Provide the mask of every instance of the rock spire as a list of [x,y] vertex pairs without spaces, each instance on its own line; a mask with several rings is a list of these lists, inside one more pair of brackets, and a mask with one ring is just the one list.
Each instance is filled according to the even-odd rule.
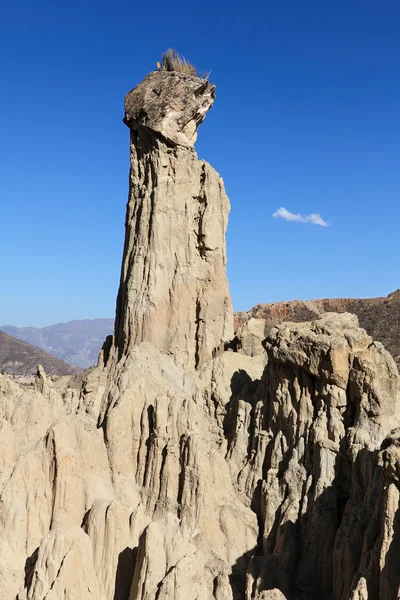
[[177,72],[155,71],[147,76],[142,83],[128,93],[125,99],[125,122],[130,129],[130,181],[126,220],[126,235],[116,317],[115,342],[120,357],[137,344],[146,341],[171,354],[179,365],[186,368],[196,368],[210,359],[221,346],[233,337],[233,315],[226,274],[226,253],[225,234],[230,206],[221,177],[207,162],[198,159],[193,147],[199,125],[212,105],[215,97],[215,86],[197,77]]

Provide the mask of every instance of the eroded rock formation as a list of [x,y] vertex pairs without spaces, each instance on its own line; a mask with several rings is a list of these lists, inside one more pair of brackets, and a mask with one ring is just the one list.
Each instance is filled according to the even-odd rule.
[[[378,342],[374,343],[358,325],[356,317],[348,314],[338,315],[331,313],[312,323],[282,324],[272,330],[264,343],[269,358],[249,417],[250,449],[243,470],[245,477],[239,471],[238,482],[244,481],[253,503],[259,510],[262,522],[262,552],[267,556],[254,558],[248,576],[248,598],[254,598],[266,588],[279,587],[288,598],[331,598],[338,600],[353,598],[396,598],[399,590],[400,570],[392,564],[389,580],[386,559],[388,548],[399,543],[393,536],[393,524],[397,519],[397,485],[392,470],[397,463],[397,431],[399,408],[399,379],[394,361]],[[234,430],[232,437],[234,447],[237,434]]]
[[356,317],[329,313],[319,320],[301,324],[286,323],[272,329],[263,343],[263,355],[255,348],[261,332],[256,322],[248,325],[248,354],[232,351],[236,343],[225,344],[231,334],[232,314],[225,273],[225,233],[228,204],[219,175],[196,157],[192,145],[197,127],[212,102],[215,88],[196,78],[173,73],[154,73],[126,98],[126,121],[131,129],[131,181],[115,337],[106,341],[97,366],[82,380],[51,382],[40,368],[34,386],[20,386],[0,375],[0,597],[4,600],[186,600],[391,600],[399,596],[399,517],[400,431],[398,427],[399,378],[393,359],[358,326]]
[[193,147],[198,126],[213,103],[215,95],[215,86],[196,77],[175,72],[153,72],[125,97],[125,122],[130,128],[131,169],[129,197],[126,220],[126,236],[115,327],[115,341],[120,357],[137,344],[144,341],[154,344],[161,350],[169,352],[179,364],[186,368],[197,367],[210,359],[219,348],[233,337],[233,315],[226,274],[226,253],[225,234],[229,209],[229,201],[225,193],[222,179],[210,165],[198,159]]
[[[258,341],[264,339],[271,328],[281,322],[305,322],[317,319],[326,312],[351,313],[357,316],[360,324],[374,340],[380,341],[393,356],[399,368],[400,365],[400,290],[396,290],[386,297],[370,298],[334,298],[304,301],[295,300],[291,301],[257,305],[247,312],[240,312],[235,314],[235,328],[238,339],[243,346],[241,350],[246,353],[252,352],[261,352],[260,344],[253,338],[253,348],[248,347],[247,338],[250,330],[258,335]],[[257,334],[257,330],[261,332],[261,336]]]

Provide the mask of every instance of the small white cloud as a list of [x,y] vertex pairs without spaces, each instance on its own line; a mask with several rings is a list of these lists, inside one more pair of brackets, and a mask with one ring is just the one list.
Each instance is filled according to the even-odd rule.
[[280,207],[273,215],[274,218],[281,218],[287,221],[295,221],[305,223],[309,223],[320,226],[325,227],[329,225],[321,216],[320,214],[316,214],[302,215],[298,213],[296,214],[289,211],[283,207]]

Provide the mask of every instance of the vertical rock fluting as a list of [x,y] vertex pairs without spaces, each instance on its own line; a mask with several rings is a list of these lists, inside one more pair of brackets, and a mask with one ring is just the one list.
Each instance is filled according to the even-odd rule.
[[[400,563],[397,552],[400,544],[398,524],[400,514],[398,484],[399,462],[399,430],[392,430],[399,422],[399,379],[395,363],[387,351],[358,327],[357,317],[349,314],[328,314],[315,322],[302,324],[286,323],[272,329],[263,344],[268,354],[268,362],[253,403],[243,403],[243,393],[234,400],[230,409],[232,414],[228,435],[230,442],[229,460],[240,492],[248,494],[260,515],[263,556],[253,557],[248,573],[248,599],[269,598],[267,590],[278,589],[287,599],[388,600],[399,597]],[[243,445],[243,422],[250,436]]]
[[115,342],[120,358],[134,346],[144,341],[149,342],[172,355],[178,364],[186,368],[196,368],[211,358],[221,345],[233,338],[233,316],[226,275],[226,255],[225,234],[229,209],[229,201],[225,193],[222,178],[204,161],[198,159],[193,147],[197,128],[214,102],[215,87],[205,80],[181,73],[155,71],[125,97],[125,123],[130,127],[130,185],[126,219],[126,234],[115,327]]

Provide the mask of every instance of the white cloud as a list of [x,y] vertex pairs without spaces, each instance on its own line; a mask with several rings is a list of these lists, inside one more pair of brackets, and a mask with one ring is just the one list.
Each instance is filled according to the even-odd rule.
[[295,221],[305,223],[309,223],[320,226],[325,227],[329,225],[321,216],[320,214],[316,214],[302,215],[298,213],[296,214],[289,211],[283,207],[280,207],[273,215],[274,218],[281,218],[287,221]]

